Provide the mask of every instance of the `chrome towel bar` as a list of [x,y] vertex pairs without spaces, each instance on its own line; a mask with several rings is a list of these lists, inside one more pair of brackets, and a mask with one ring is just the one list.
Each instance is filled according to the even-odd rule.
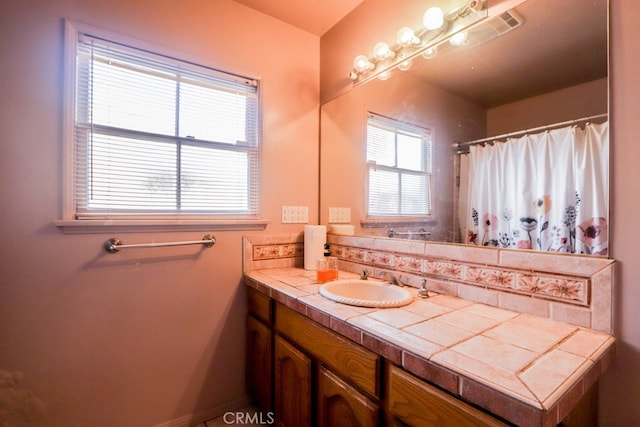
[[120,249],[131,248],[143,248],[154,247],[177,246],[202,244],[207,248],[212,247],[216,242],[215,236],[211,234],[207,234],[200,240],[191,241],[171,242],[152,243],[140,244],[132,244],[124,245],[118,238],[112,238],[106,241],[103,246],[106,251],[110,253],[117,253]]
[[426,236],[430,236],[431,232],[426,231],[426,230],[422,228],[417,231],[413,231],[397,232],[392,229],[389,229],[388,233],[388,237],[393,237],[403,235],[412,236],[419,235]]

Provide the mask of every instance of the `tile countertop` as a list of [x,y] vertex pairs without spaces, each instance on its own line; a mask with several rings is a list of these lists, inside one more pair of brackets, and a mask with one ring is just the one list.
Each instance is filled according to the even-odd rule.
[[[572,325],[449,296],[431,293],[430,299],[415,298],[411,304],[398,308],[369,308],[344,305],[326,299],[319,294],[314,271],[308,271],[298,268],[278,268],[248,272],[245,276],[247,285],[265,293],[316,320],[323,319],[322,323],[440,386],[518,424],[517,418],[538,414],[542,424],[553,424],[562,420],[609,364],[613,356],[614,338],[609,335]],[[340,271],[340,278],[357,278],[356,274]],[[406,287],[415,294],[418,290]]]

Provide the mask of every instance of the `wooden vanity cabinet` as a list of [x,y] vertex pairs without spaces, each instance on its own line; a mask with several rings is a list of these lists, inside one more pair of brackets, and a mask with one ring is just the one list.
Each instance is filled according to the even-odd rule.
[[[504,426],[508,424],[386,361],[375,353],[291,309],[248,287],[247,346],[247,377],[249,389],[260,409],[265,412],[273,411],[277,425],[291,427],[373,427],[377,426],[448,427]],[[559,426],[592,427],[597,419],[597,382]]]
[[312,363],[311,359],[280,337],[276,335],[274,356],[275,364],[275,386],[274,413],[277,426],[286,427],[310,427],[312,423]]
[[[294,419],[308,408],[307,413],[314,426],[341,427],[377,427],[379,423],[379,406],[378,402],[380,363],[380,357],[374,353],[311,320],[305,316],[281,304],[275,304],[276,371],[275,414],[276,421]],[[279,351],[280,345],[288,351],[287,360],[291,359],[288,373],[284,376],[278,371],[284,368]],[[299,405],[301,409],[297,409],[295,414],[286,413],[292,404]],[[285,423],[284,425],[307,426],[300,418],[296,424]],[[297,357],[294,368],[293,353]]]
[[272,410],[273,382],[272,362],[273,358],[273,335],[271,326],[272,314],[272,303],[270,298],[248,287],[248,299],[249,313],[246,320],[246,369],[247,387],[254,400],[258,405],[261,411],[267,412]]
[[438,427],[495,427],[507,425],[493,417],[471,406],[395,366],[389,366],[387,370],[387,388],[388,424],[392,426]]
[[321,367],[318,373],[317,414],[316,419],[318,427],[375,427],[380,424],[379,407],[370,400],[348,384],[325,368]]

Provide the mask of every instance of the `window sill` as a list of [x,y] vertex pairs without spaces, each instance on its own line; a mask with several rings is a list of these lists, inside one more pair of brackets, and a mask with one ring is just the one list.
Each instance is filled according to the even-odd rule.
[[423,217],[419,218],[397,217],[390,217],[388,218],[373,218],[361,219],[360,222],[361,227],[368,228],[403,227],[424,227],[437,225],[438,221],[433,218],[425,218]]
[[252,220],[247,219],[231,220],[197,220],[193,219],[175,220],[149,220],[115,219],[110,220],[102,219],[83,219],[81,220],[70,219],[66,220],[55,220],[53,224],[66,234],[81,234],[100,233],[108,231],[112,232],[157,231],[170,231],[203,230],[207,231],[224,230],[232,231],[239,230],[264,230],[271,221],[266,219]]

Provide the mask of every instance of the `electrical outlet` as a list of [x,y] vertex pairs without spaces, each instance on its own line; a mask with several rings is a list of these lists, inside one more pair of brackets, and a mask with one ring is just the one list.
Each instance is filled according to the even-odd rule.
[[350,208],[346,207],[329,207],[329,223],[344,223],[348,224],[351,223],[351,212]]
[[308,207],[304,206],[282,206],[282,223],[308,223]]

